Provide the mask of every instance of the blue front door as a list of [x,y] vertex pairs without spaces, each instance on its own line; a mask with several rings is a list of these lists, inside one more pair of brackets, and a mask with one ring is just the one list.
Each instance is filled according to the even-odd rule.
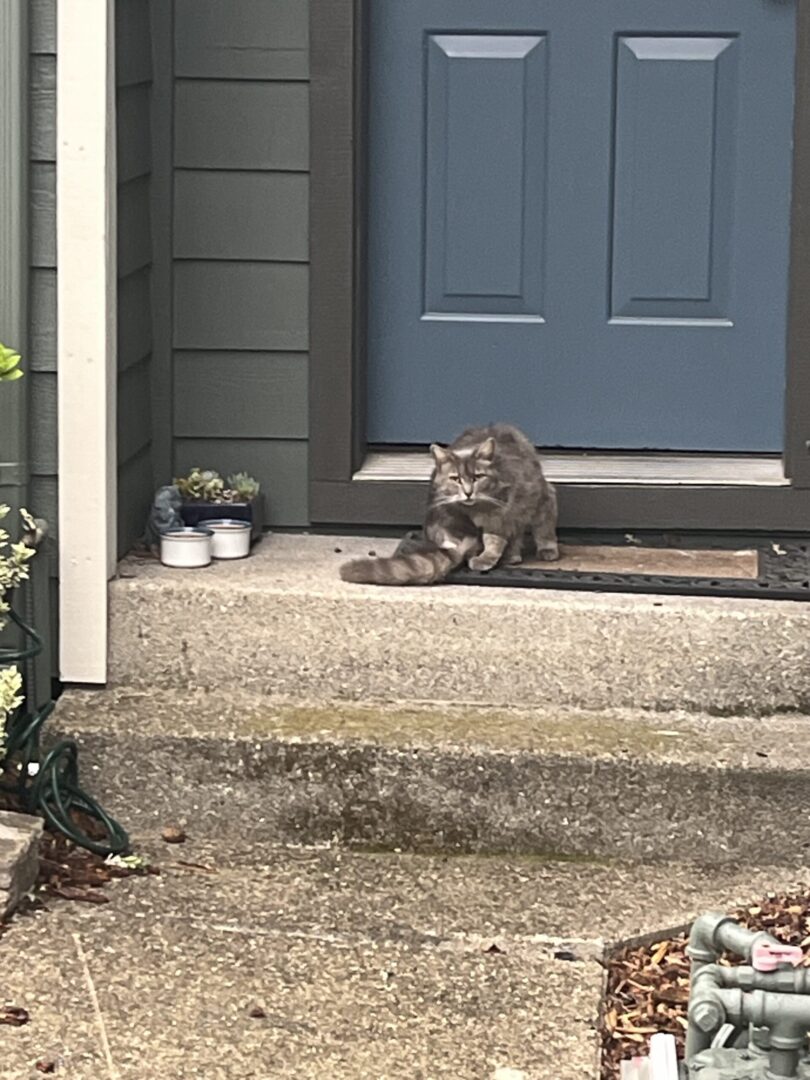
[[498,420],[516,422],[541,446],[772,452],[782,449],[794,78],[795,0],[373,0],[371,5],[369,109],[369,441],[411,444],[449,438],[467,424]]

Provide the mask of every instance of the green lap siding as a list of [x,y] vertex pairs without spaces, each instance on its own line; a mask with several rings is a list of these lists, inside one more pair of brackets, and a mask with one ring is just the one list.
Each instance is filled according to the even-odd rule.
[[[0,388],[0,501],[11,505],[13,512],[8,523],[14,533],[18,527],[16,510],[24,504],[37,516],[47,519],[53,538],[57,534],[56,301],[56,221],[55,198],[56,96],[56,0],[3,0],[0,50],[4,53],[0,75],[1,144],[0,163],[0,268],[0,340],[21,350],[26,378]],[[56,649],[58,594],[56,547],[52,540],[46,548],[44,589],[38,589],[35,618],[45,644],[44,662],[37,673],[37,693],[44,694]]]
[[198,464],[223,470],[244,469],[255,474],[268,494],[270,524],[285,526],[307,525],[308,348],[309,48],[307,0],[174,0],[174,80],[172,169],[172,382],[173,462],[178,471]]
[[120,555],[129,550],[142,533],[154,485],[152,392],[153,388],[153,317],[152,154],[153,66],[150,4],[141,0],[116,0],[116,87],[118,184],[117,189],[118,329],[117,442],[118,466],[118,545]]
[[258,477],[268,497],[268,523],[283,526],[307,525],[309,166],[308,1],[298,0],[117,0],[118,248],[118,358],[119,550],[128,550],[140,534],[153,490],[190,466],[249,471]]

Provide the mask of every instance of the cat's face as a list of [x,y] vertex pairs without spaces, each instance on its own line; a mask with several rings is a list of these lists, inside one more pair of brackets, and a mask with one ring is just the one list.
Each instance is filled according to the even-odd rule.
[[494,457],[495,447],[494,440],[490,438],[476,447],[466,450],[453,452],[435,444],[430,447],[435,462],[434,491],[443,502],[457,503],[471,507],[477,504],[500,501],[496,496],[498,480]]

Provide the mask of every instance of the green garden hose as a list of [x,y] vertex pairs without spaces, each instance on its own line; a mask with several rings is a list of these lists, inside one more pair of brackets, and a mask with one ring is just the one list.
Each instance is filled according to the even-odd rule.
[[[6,778],[0,772],[0,792],[11,794],[25,813],[41,813],[49,824],[77,845],[104,857],[125,853],[129,848],[129,838],[126,832],[79,784],[78,749],[74,739],[62,739],[42,754],[40,739],[43,726],[55,708],[53,700],[38,708],[33,708],[23,708],[6,723],[4,758]],[[29,644],[18,650],[0,649],[0,666],[24,664],[40,654],[43,646],[40,636],[12,610],[9,615]],[[82,819],[88,820],[88,829],[78,823]]]

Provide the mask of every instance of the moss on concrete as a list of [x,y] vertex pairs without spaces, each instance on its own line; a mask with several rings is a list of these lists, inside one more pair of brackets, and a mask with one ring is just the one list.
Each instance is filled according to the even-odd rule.
[[406,756],[422,751],[444,754],[466,751],[509,755],[560,756],[597,761],[619,760],[690,765],[711,769],[810,770],[810,746],[806,739],[806,720],[782,715],[760,722],[750,718],[724,719],[681,713],[649,713],[639,710],[592,711],[565,707],[528,708],[469,705],[442,702],[418,704],[379,701],[295,702],[245,691],[153,690],[70,691],[60,699],[55,721],[66,733],[188,738],[226,742],[240,741],[315,742],[337,746],[375,746]]
[[286,706],[250,711],[236,718],[232,731],[237,735],[310,739],[322,736],[402,747],[428,745],[432,747],[476,746],[511,752],[534,752],[613,757],[619,755],[661,757],[688,746],[692,752],[710,749],[715,743],[694,728],[672,729],[616,717],[563,711],[556,715],[534,714],[520,711],[462,708],[457,706],[414,708],[379,705]]

